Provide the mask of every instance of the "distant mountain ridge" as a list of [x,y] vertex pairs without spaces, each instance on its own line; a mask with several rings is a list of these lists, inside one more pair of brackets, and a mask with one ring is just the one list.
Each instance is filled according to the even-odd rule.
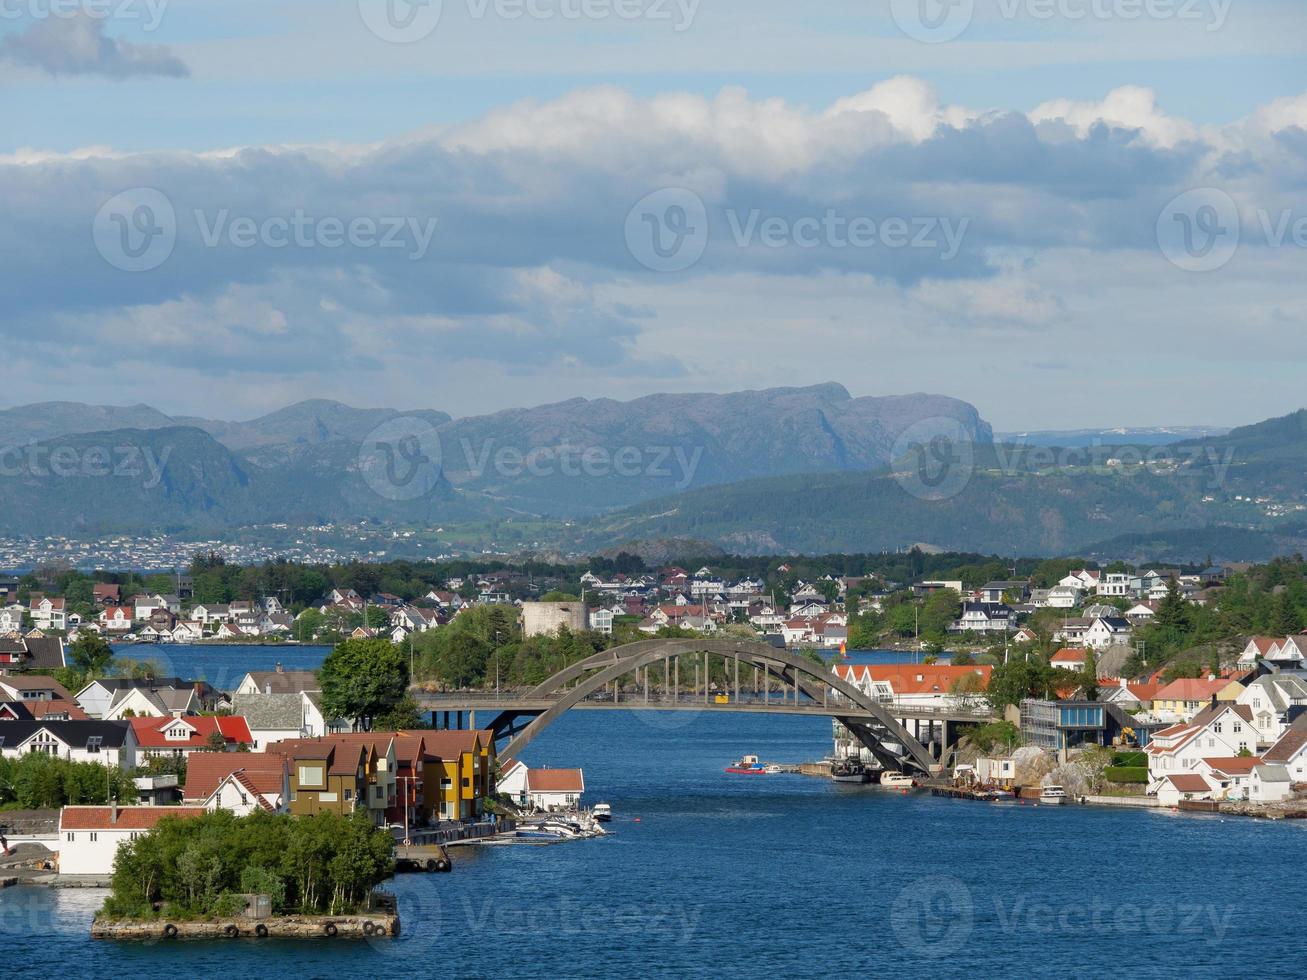
[[[358,409],[325,399],[303,402],[243,423],[172,416],[145,405],[118,408],[62,402],[0,410],[0,445],[15,449],[26,463],[0,480],[0,532],[46,534],[69,530],[219,529],[257,523],[309,523],[367,519],[382,522],[440,522],[534,516],[567,519],[589,516],[695,487],[722,485],[762,475],[885,470],[903,433],[920,440],[940,431],[988,445],[993,433],[972,405],[944,396],[918,395],[854,398],[839,384],[720,394],[653,395],[627,402],[583,399],[459,419],[437,410]],[[166,476],[146,487],[122,480],[102,495],[86,473],[62,476],[33,461],[57,452],[80,459],[120,446],[168,460]],[[386,466],[403,468],[413,461],[439,470],[428,491],[410,500],[403,487],[377,486],[380,465],[362,471],[363,456],[376,450],[390,454]]]

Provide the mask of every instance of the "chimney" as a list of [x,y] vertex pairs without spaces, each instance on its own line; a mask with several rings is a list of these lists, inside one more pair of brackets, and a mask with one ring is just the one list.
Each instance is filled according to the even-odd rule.
[[111,825],[116,825],[118,821],[120,809],[116,798],[111,805]]
[[263,693],[270,695],[272,692],[272,687],[271,682],[265,682],[265,692]]

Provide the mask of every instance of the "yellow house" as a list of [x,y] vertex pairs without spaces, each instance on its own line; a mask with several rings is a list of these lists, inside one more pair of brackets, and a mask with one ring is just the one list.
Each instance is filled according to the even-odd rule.
[[485,802],[494,794],[495,746],[492,733],[487,730],[457,730],[453,731],[410,731],[402,734],[422,737],[427,754],[438,759],[441,770],[438,788],[434,794],[429,794],[428,804],[435,818],[447,821],[467,821],[479,819],[485,812]]
[[1186,678],[1175,680],[1159,689],[1152,700],[1152,713],[1186,722],[1214,700],[1218,702],[1235,702],[1244,689],[1242,684],[1228,678]]

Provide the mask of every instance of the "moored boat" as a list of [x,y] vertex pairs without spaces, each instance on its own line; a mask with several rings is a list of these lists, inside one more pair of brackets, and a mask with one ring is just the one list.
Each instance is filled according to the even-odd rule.
[[915,786],[915,780],[910,776],[898,771],[886,771],[881,773],[879,780],[879,785],[886,788],[897,789],[907,789]]
[[593,816],[596,821],[602,823],[610,822],[612,819],[612,809],[610,804],[606,803],[597,803],[593,809]]
[[745,755],[733,765],[726,767],[725,773],[738,774],[758,775],[765,774],[766,770],[756,755]]
[[834,782],[841,783],[861,784],[869,781],[870,777],[860,760],[846,758],[835,760],[831,766],[831,777]]
[[1049,785],[1042,787],[1039,798],[1040,803],[1046,805],[1063,805],[1068,797],[1063,787],[1056,785]]

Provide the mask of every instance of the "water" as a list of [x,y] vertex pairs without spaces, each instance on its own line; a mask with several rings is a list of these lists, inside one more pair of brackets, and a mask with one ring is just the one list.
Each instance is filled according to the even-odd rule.
[[233,690],[249,670],[272,670],[280,662],[287,670],[316,670],[331,650],[329,646],[269,644],[264,645],[190,644],[112,644],[116,659],[155,663],[160,677],[178,677],[189,680],[205,680],[219,690]]
[[799,776],[746,777],[723,774],[723,767],[746,752],[780,763],[818,758],[830,749],[830,725],[819,719],[712,713],[575,712],[559,720],[523,754],[529,765],[584,766],[588,802],[610,801],[616,814],[611,838],[551,846],[459,849],[453,874],[402,876],[394,882],[405,932],[398,940],[322,943],[93,944],[86,930],[103,893],[22,888],[0,892],[0,924],[8,977],[45,977],[62,967],[92,978],[146,974],[273,974],[281,978],[384,976],[819,976],[1131,975],[1137,977],[1302,976],[1300,943],[1307,883],[1298,870],[1307,844],[1307,825],[1111,809],[980,804],[846,786]]

